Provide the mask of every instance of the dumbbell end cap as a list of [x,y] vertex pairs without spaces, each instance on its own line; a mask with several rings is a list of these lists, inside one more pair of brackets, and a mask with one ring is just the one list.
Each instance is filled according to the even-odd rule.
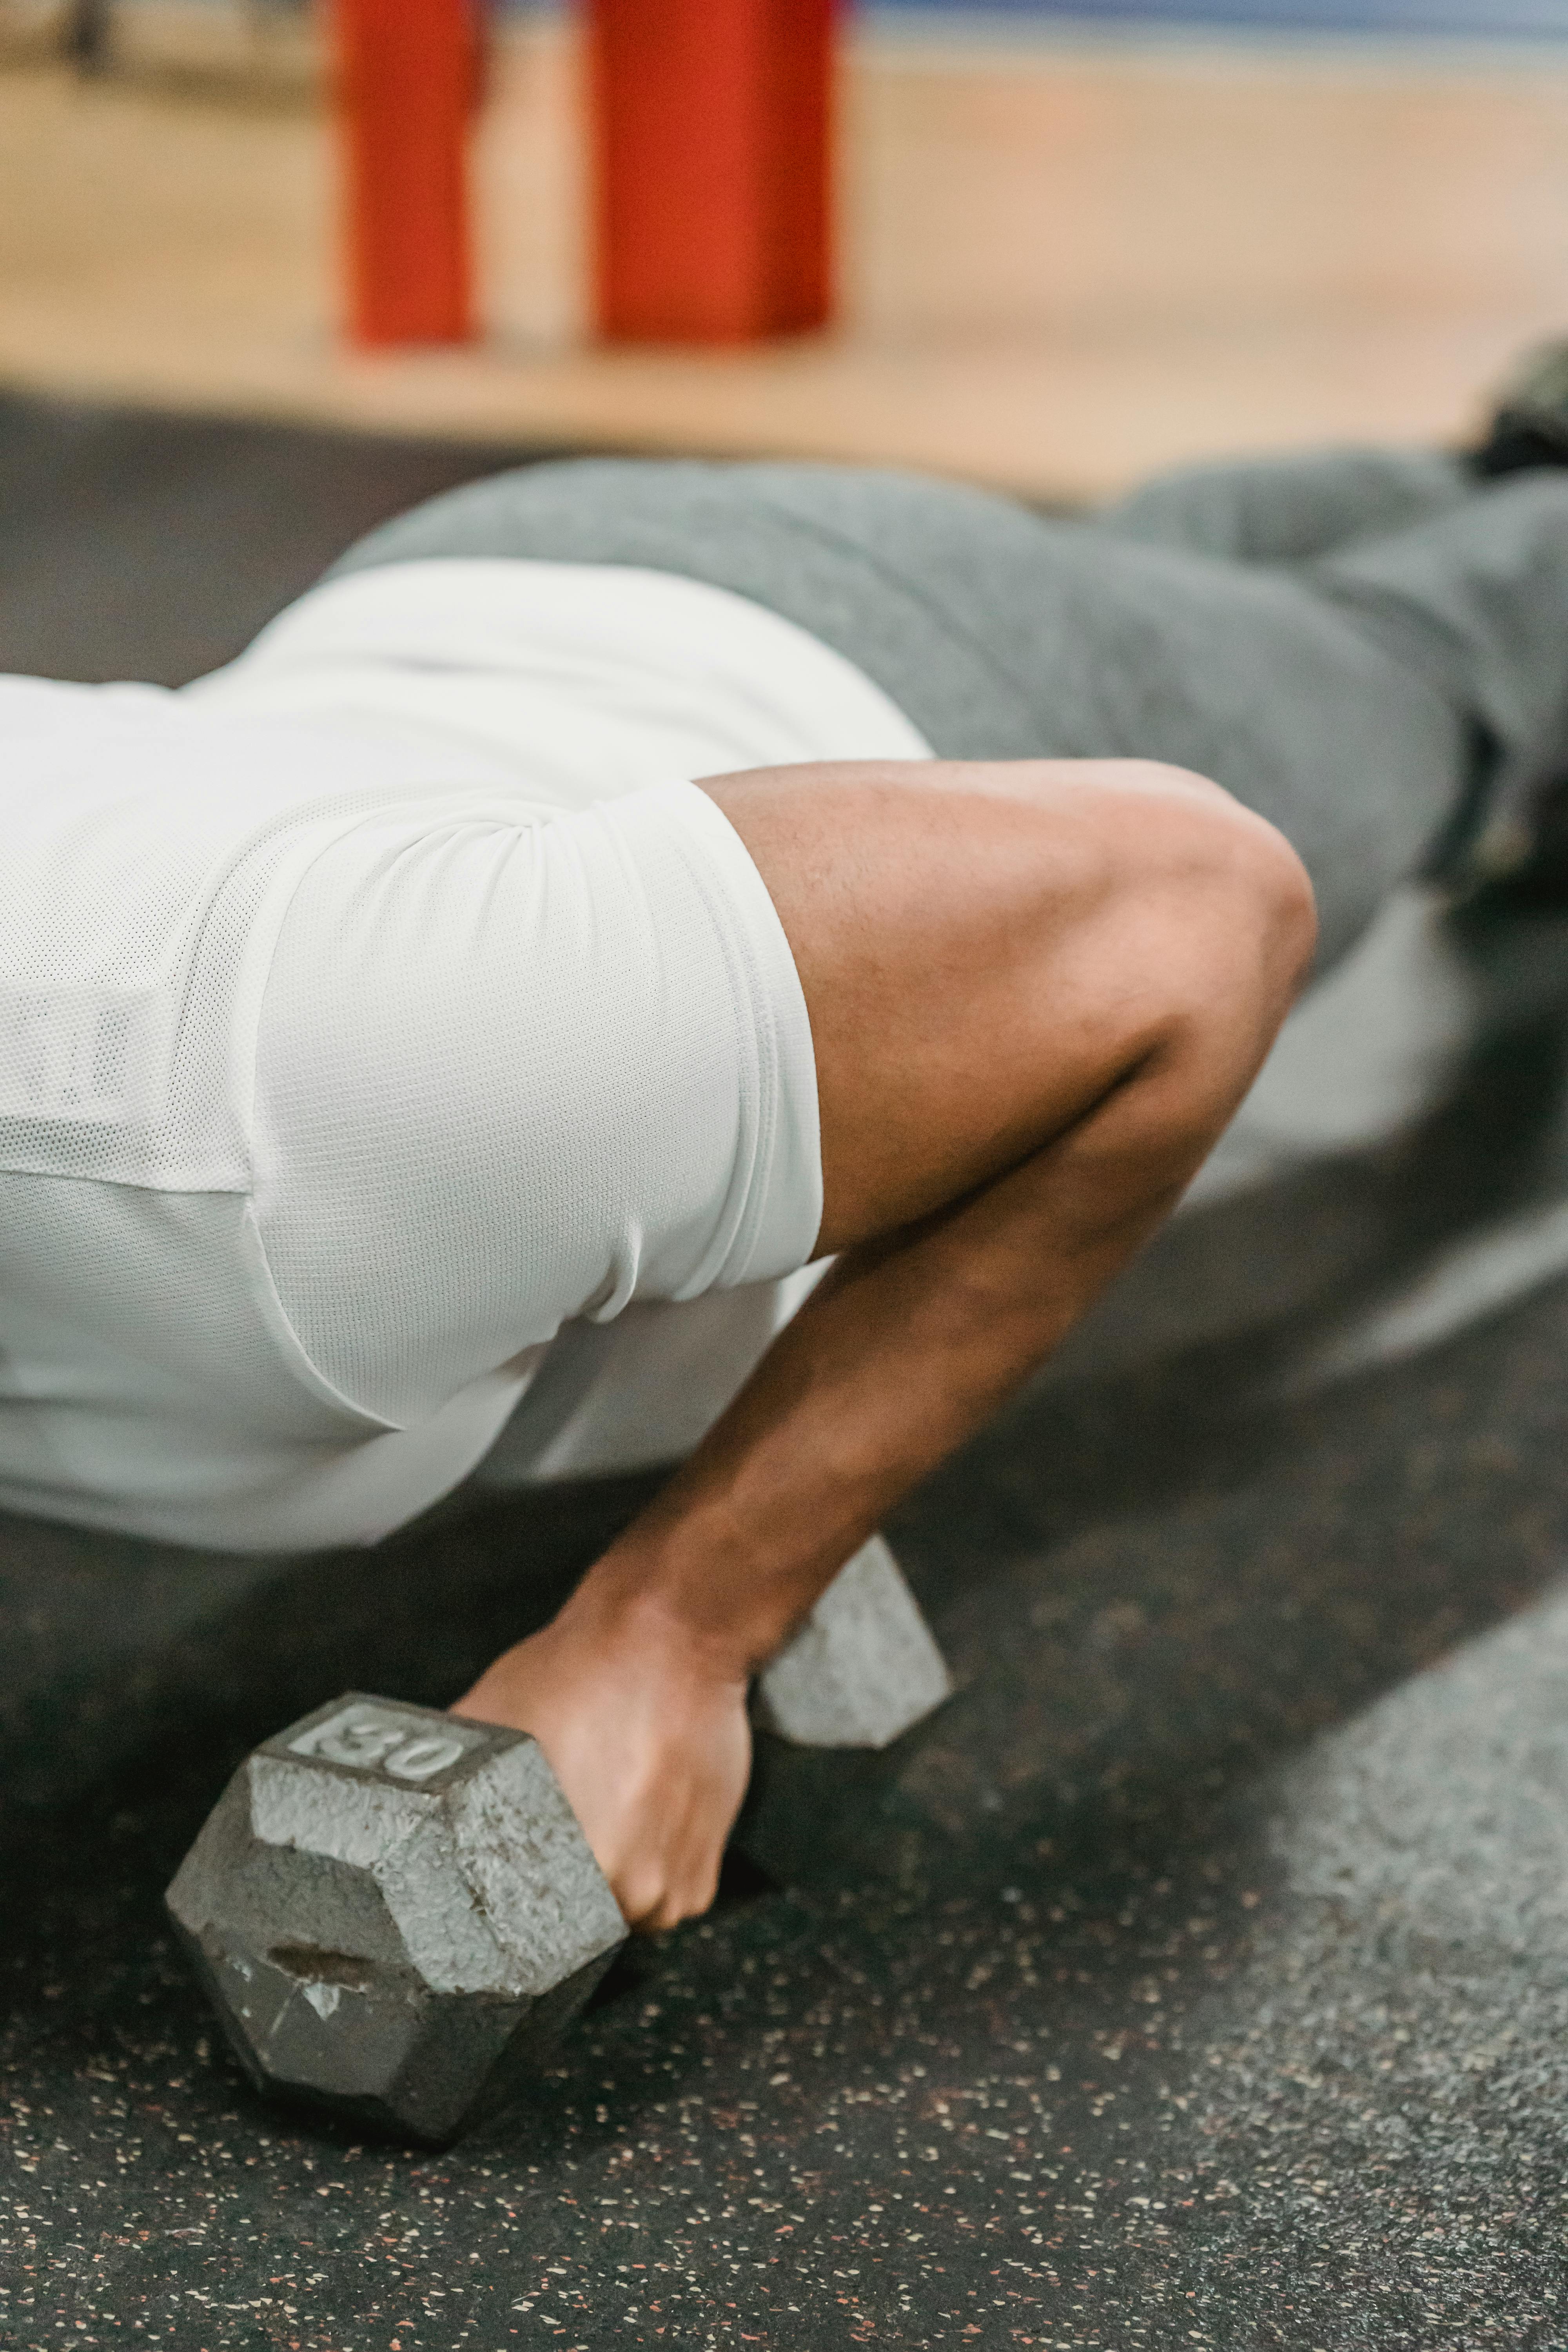
[[586,2000],[626,1932],[624,1920],[538,1745],[521,1733],[351,1692],[263,1743],[234,1776],[167,1891],[169,1913],[247,2072],[263,2091],[406,2137],[443,2143],[518,2095],[531,2063]]
[[759,1675],[752,1696],[752,1719],[758,1727],[799,1747],[885,1748],[931,1713],[952,1695],[953,1684],[939,1647],[884,1538],[869,1538],[839,1572],[793,1639]]

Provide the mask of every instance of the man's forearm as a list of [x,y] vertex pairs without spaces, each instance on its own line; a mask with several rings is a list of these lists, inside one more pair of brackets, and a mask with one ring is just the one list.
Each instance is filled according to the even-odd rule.
[[588,1615],[633,1613],[674,1623],[729,1673],[752,1673],[782,1645],[844,1563],[893,1505],[980,1424],[1056,1344],[1180,1195],[1205,1143],[1161,1117],[1174,1075],[1155,1067],[1118,1076],[1091,1118],[973,1197],[914,1230],[847,1253],[786,1328],[697,1452],[591,1571],[574,1606]]

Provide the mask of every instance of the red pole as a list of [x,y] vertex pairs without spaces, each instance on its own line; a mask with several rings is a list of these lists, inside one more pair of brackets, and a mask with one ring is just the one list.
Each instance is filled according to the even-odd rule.
[[599,330],[611,339],[724,343],[820,326],[831,310],[830,164],[835,0],[589,0],[592,133],[595,173],[596,303]]
[[363,346],[464,341],[475,334],[467,149],[479,72],[473,0],[334,0],[347,260],[347,327],[352,341]]

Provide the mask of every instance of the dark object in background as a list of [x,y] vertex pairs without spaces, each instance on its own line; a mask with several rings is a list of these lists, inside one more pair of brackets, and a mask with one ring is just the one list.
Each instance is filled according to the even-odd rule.
[[110,0],[71,0],[64,28],[64,46],[67,57],[84,76],[101,73],[108,64],[111,36]]
[[1488,438],[1468,458],[1473,471],[1482,478],[1494,479],[1531,469],[1568,466],[1568,341],[1555,341],[1531,350],[1501,388]]
[[306,589],[356,537],[425,498],[506,467],[570,452],[516,445],[356,435],[347,431],[48,402],[0,391],[0,669],[89,681],[127,677],[175,686],[237,656],[262,625]]

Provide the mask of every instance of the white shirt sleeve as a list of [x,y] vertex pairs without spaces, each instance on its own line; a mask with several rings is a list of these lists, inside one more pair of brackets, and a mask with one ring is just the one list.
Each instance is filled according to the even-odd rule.
[[258,1021],[254,1121],[255,1215],[279,1304],[317,1371],[351,1402],[404,1428],[581,1315],[607,1319],[632,1298],[678,1299],[792,1271],[808,1259],[821,1218],[821,1174],[810,1029],[788,945],[755,866],[712,801],[681,782],[554,818],[468,812],[377,814],[327,849],[297,887],[279,939]]
[[67,728],[79,731],[84,722],[118,718],[130,711],[145,715],[172,701],[170,689],[139,684],[86,685],[39,678],[21,674],[0,673],[0,742],[46,736]]

